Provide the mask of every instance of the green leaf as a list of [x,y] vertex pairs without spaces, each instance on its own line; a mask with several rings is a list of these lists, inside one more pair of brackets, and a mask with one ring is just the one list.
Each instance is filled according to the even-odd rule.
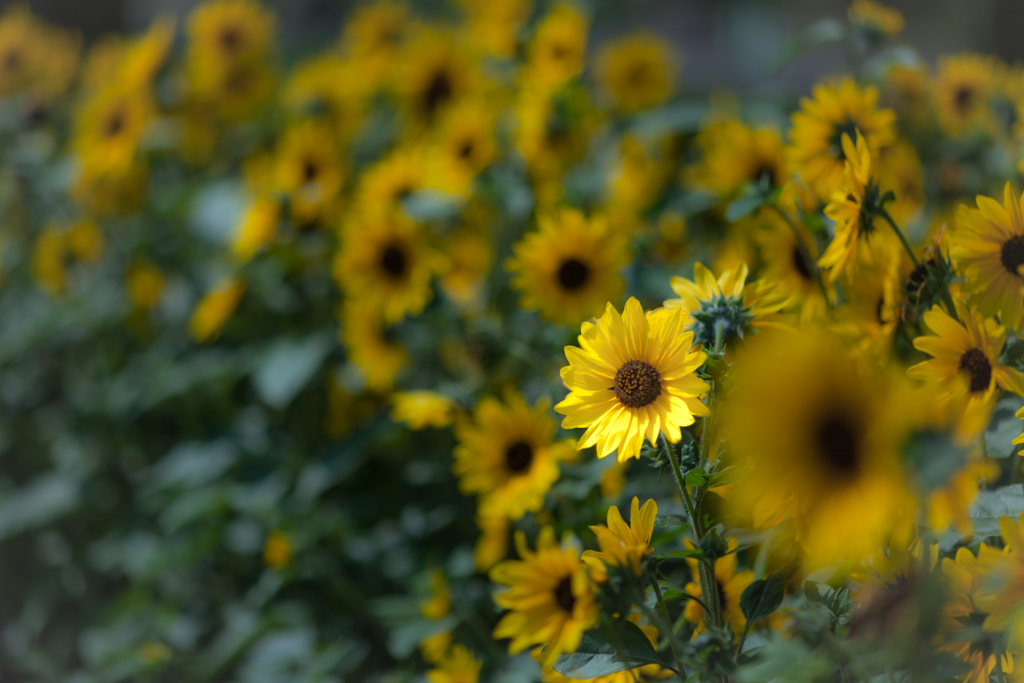
[[833,628],[838,625],[847,623],[852,615],[853,604],[849,597],[849,590],[845,587],[835,588],[809,580],[804,583],[804,594],[809,603],[821,605],[828,611],[831,617]]
[[607,675],[646,664],[655,664],[664,665],[646,635],[638,626],[626,620],[618,620],[604,627],[591,630],[583,634],[576,652],[560,656],[553,667],[556,671],[566,677],[577,679],[588,679]]
[[676,551],[658,556],[664,558],[702,558],[704,554],[703,551],[697,548],[680,551]]
[[984,434],[987,456],[995,458],[1005,458],[1017,453],[1020,445],[1011,443],[1024,431],[1024,423],[1016,417],[1016,413],[1024,404],[1024,400],[1016,396],[1008,396],[1000,401],[995,408],[991,422]]
[[703,469],[698,467],[692,470],[686,474],[684,480],[687,487],[696,487],[703,486],[708,479],[707,475]]
[[1024,489],[1021,484],[1015,484],[993,490],[981,491],[970,508],[969,515],[972,521],[976,536],[993,536],[999,534],[999,518],[1006,516],[1016,519],[1024,509]]
[[1004,365],[1008,365],[1020,370],[1024,371],[1024,339],[1011,337],[1007,341],[1000,359],[1000,363]]
[[740,607],[749,622],[754,622],[771,614],[781,605],[784,595],[784,589],[790,573],[787,568],[771,574],[768,578],[754,581],[741,593]]

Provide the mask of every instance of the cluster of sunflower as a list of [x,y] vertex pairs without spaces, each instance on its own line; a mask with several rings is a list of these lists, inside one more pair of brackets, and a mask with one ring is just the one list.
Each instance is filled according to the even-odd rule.
[[568,0],[454,0],[430,20],[398,0],[365,3],[346,17],[338,40],[315,55],[285,61],[276,39],[277,18],[257,0],[207,0],[181,22],[159,18],[140,36],[106,38],[90,46],[15,5],[0,17],[0,200],[3,204],[0,357],[0,450],[19,456],[0,480],[0,552],[25,561],[0,570],[1,677],[68,680],[411,681],[423,675],[433,683],[695,680],[1017,680],[1024,648],[1024,492],[1018,452],[1024,433],[1024,194],[1024,68],[972,53],[941,58],[933,70],[897,41],[904,19],[895,9],[855,0],[845,20],[812,26],[795,44],[844,43],[850,73],[824,79],[796,104],[680,95],[681,53],[654,33],[629,34],[590,49],[588,6]]

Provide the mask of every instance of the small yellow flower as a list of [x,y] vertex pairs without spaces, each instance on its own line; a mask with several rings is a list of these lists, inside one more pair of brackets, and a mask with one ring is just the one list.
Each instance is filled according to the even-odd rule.
[[191,14],[188,24],[189,49],[196,59],[206,61],[209,68],[225,68],[259,59],[265,56],[270,47],[274,29],[274,18],[256,0],[212,0],[201,5]]
[[393,407],[391,417],[394,421],[406,423],[410,429],[418,431],[429,427],[438,428],[443,428],[453,424],[458,406],[450,398],[436,391],[417,391],[397,392],[392,395],[391,399]]
[[445,656],[441,659],[436,668],[427,671],[426,676],[430,683],[477,683],[482,662],[476,659],[467,648],[459,644],[455,644]]
[[156,307],[160,300],[164,291],[165,279],[161,271],[150,263],[143,262],[132,265],[128,270],[126,276],[129,298],[137,309],[148,311]]
[[674,72],[673,57],[670,45],[655,35],[647,33],[641,33],[620,39],[603,47],[598,60],[598,72],[602,85],[609,93],[616,107],[624,112],[633,112],[656,106],[668,100],[674,89]]
[[904,22],[902,14],[896,9],[882,5],[871,0],[853,0],[848,12],[850,23],[864,27],[870,31],[892,38],[903,30]]
[[246,281],[236,278],[228,278],[219,284],[201,300],[194,310],[188,324],[190,334],[195,341],[202,342],[213,341],[219,334],[239,303],[246,288]]
[[990,107],[990,99],[995,91],[997,80],[995,59],[989,56],[966,53],[940,57],[934,84],[934,92],[939,122],[945,132],[953,136],[972,130],[990,130],[995,121]]
[[630,525],[626,525],[617,507],[612,505],[607,514],[607,525],[594,525],[590,527],[597,537],[601,552],[590,550],[583,552],[582,558],[595,572],[595,579],[600,580],[600,576],[605,573],[605,565],[629,567],[638,577],[641,573],[641,562],[652,550],[649,545],[657,512],[657,504],[653,499],[646,502],[641,509],[638,499],[635,495],[631,502]]
[[555,88],[579,74],[583,67],[588,29],[588,20],[578,11],[567,3],[557,3],[538,23],[528,50],[528,60],[527,67],[531,82],[543,87]]
[[264,545],[263,555],[264,563],[270,568],[276,570],[280,570],[288,566],[293,556],[294,550],[290,538],[282,531],[278,530],[274,530],[267,538]]
[[326,123],[307,120],[288,129],[285,133],[278,147],[276,175],[278,189],[288,196],[292,219],[300,226],[329,224],[335,217],[339,195],[343,185],[343,175],[332,129]]
[[105,239],[101,230],[95,222],[90,220],[81,220],[74,223],[69,229],[66,236],[70,253],[78,260],[83,262],[92,263],[99,261],[103,254],[105,246]]
[[347,302],[338,309],[341,337],[347,351],[349,360],[361,370],[368,388],[374,391],[387,392],[393,387],[396,376],[408,360],[408,355],[402,344],[388,336],[388,326],[381,315],[380,311],[361,303]]

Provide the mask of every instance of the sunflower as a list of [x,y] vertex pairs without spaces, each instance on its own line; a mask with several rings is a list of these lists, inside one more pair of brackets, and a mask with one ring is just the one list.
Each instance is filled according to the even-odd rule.
[[851,356],[865,362],[884,365],[890,357],[897,330],[901,321],[901,311],[905,296],[904,285],[912,267],[903,252],[893,252],[893,256],[861,270],[845,289],[848,302],[837,310],[838,319],[831,329],[849,340]]
[[394,384],[395,378],[408,360],[408,355],[403,346],[390,335],[389,330],[379,311],[362,302],[356,303],[348,302],[339,308],[340,327],[341,337],[347,351],[349,360],[362,371],[366,385],[369,389],[379,392],[389,392]]
[[964,438],[980,433],[987,425],[998,396],[997,387],[1024,396],[1024,375],[1014,368],[1002,365],[999,361],[1006,339],[1005,327],[983,317],[978,311],[970,310],[958,296],[954,301],[959,323],[937,306],[923,315],[924,325],[935,334],[914,338],[914,347],[933,357],[908,369],[909,377],[934,383],[939,398],[965,404],[957,432]]
[[787,161],[792,171],[800,175],[821,201],[828,201],[843,182],[845,153],[841,143],[843,134],[852,136],[858,130],[864,135],[870,151],[875,152],[891,143],[895,137],[895,113],[891,110],[877,108],[879,93],[875,87],[860,88],[848,77],[838,83],[815,86],[812,99],[802,98],[801,110],[792,114],[791,146],[786,150]]
[[474,92],[479,86],[479,77],[473,59],[454,38],[451,34],[432,27],[424,27],[417,30],[406,46],[399,73],[396,78],[396,87],[404,103],[405,111],[414,127],[430,124],[448,106]]
[[[656,664],[650,664],[588,679],[582,679],[587,683],[647,683],[673,676],[672,672]],[[649,624],[640,625],[641,612],[637,611],[626,617],[628,621],[639,627],[653,647],[657,647],[659,632],[657,628]],[[580,680],[566,677],[559,673],[552,667],[545,667],[542,671],[542,683],[569,683]],[[533,653],[536,658],[539,648]]]
[[996,64],[993,57],[965,53],[958,55],[940,57],[934,84],[934,91],[939,123],[948,134],[955,135],[974,129],[989,130],[994,123],[989,101],[996,87]]
[[604,208],[614,231],[629,235],[642,221],[642,213],[657,201],[676,169],[673,160],[675,151],[669,138],[647,141],[634,134],[625,134],[622,140],[620,153],[608,180],[608,198]]
[[280,220],[280,203],[275,199],[268,197],[258,197],[245,213],[238,226],[235,240],[232,245],[232,250],[236,257],[243,262],[251,260],[256,254],[273,240]]
[[[925,562],[922,556],[923,546],[920,539],[916,538],[908,544],[900,533],[896,533],[885,550],[879,549],[866,558],[850,572],[849,579],[854,585],[851,592],[853,599],[867,603],[872,602],[871,594],[889,588],[895,588],[918,579]],[[933,543],[928,548],[927,571],[933,571],[938,563],[938,545]]]
[[845,350],[836,338],[820,330],[804,329],[800,335],[781,334],[767,335],[752,342],[735,363],[736,381],[722,408],[722,434],[739,460],[749,460],[751,468],[728,499],[742,517],[761,529],[791,518],[806,565],[815,567],[847,560],[858,561],[879,547],[904,509],[911,507],[900,469],[900,450],[909,430],[906,396],[908,392],[898,377],[869,368],[860,374],[848,361]]
[[505,560],[490,570],[490,580],[510,588],[494,597],[500,607],[510,610],[499,622],[493,632],[494,639],[511,638],[508,651],[514,655],[532,645],[545,645],[541,664],[550,668],[561,654],[573,652],[578,646],[583,632],[598,622],[598,612],[594,597],[594,587],[587,573],[587,565],[581,561],[577,550],[568,544],[558,547],[552,526],[542,528],[538,536],[536,551],[530,551],[526,544],[525,534],[522,530],[516,531],[515,540],[520,560]]
[[473,653],[463,645],[455,644],[451,648],[437,664],[436,668],[427,670],[425,676],[430,683],[477,683],[482,662],[474,657]]
[[38,40],[40,29],[39,24],[27,6],[22,4],[14,4],[7,7],[0,19],[0,96],[6,97],[21,91],[33,81],[38,70],[38,65],[44,57]]
[[556,88],[579,74],[583,68],[588,30],[588,21],[577,9],[566,3],[558,3],[539,21],[527,50],[527,66],[529,82],[543,88]]
[[334,220],[343,181],[343,176],[338,150],[334,142],[332,129],[325,123],[308,120],[287,129],[279,145],[277,155],[277,187],[288,197],[292,219],[300,226],[314,224],[325,226]]
[[582,558],[591,568],[595,578],[604,575],[606,565],[630,568],[637,576],[641,576],[641,562],[652,550],[650,543],[658,507],[654,500],[648,500],[641,509],[637,496],[631,502],[630,515],[630,524],[627,526],[616,506],[610,506],[607,515],[607,525],[594,525],[590,527],[597,537],[600,552],[589,550],[583,553]]
[[957,213],[958,227],[951,235],[950,255],[954,260],[957,268],[966,278],[963,291],[970,296],[970,302],[988,316],[999,315],[1002,322],[1011,329],[1020,330],[1024,325],[1024,219],[1022,215],[1022,198],[1017,198],[1008,182],[1004,189],[1004,206],[1002,207],[992,198],[977,196],[977,210],[961,205]]
[[197,7],[189,17],[188,28],[190,59],[206,63],[207,68],[218,70],[230,68],[262,59],[269,52],[274,30],[274,18],[256,0],[212,0]]
[[624,37],[604,46],[599,54],[597,67],[599,80],[617,108],[625,112],[634,112],[656,106],[668,100],[674,89],[674,68],[671,47],[663,40],[653,34],[643,33]]
[[239,121],[251,116],[255,110],[266,103],[274,87],[274,73],[267,63],[260,61],[247,62],[228,68],[217,68],[198,58],[190,58],[186,63],[186,71],[189,90],[188,104],[204,108],[221,119],[228,121]]
[[[494,248],[484,226],[471,219],[454,230],[445,242],[444,252],[448,260],[449,267],[440,279],[440,285],[445,295],[460,305],[467,305],[475,299],[481,290],[490,271],[494,256]],[[464,210],[463,218],[468,214]]]
[[669,309],[683,309],[686,313],[688,329],[694,333],[693,343],[702,344],[706,347],[714,347],[719,340],[726,347],[737,339],[741,340],[750,334],[769,329],[790,329],[787,316],[779,313],[788,303],[787,298],[779,292],[775,284],[764,280],[747,283],[748,269],[745,263],[733,270],[726,270],[717,280],[707,268],[697,261],[694,266],[694,277],[693,281],[677,276],[672,277],[670,285],[679,298],[666,300],[663,304]]
[[531,14],[533,4],[532,0],[492,0],[488,2],[480,2],[476,0],[459,0],[459,5],[467,15],[465,30],[468,38],[476,48],[485,54],[505,59],[514,57],[520,31]]
[[364,215],[384,215],[392,212],[398,207],[399,202],[415,191],[422,189],[427,185],[428,171],[425,154],[420,147],[404,147],[391,153],[371,166],[362,174],[356,196],[356,205]]
[[174,19],[169,17],[162,17],[154,20],[145,34],[126,43],[121,52],[118,69],[114,78],[126,88],[140,88],[150,86],[166,60],[175,37],[176,23]]
[[748,181],[771,189],[782,186],[785,180],[783,165],[783,143],[779,133],[769,128],[754,128],[734,119],[712,122],[697,135],[695,142],[702,155],[702,160],[688,172],[688,178],[696,184],[708,188],[724,199],[733,198]]
[[1024,642],[1024,536],[1021,531],[1024,526],[1024,513],[1017,519],[1005,516],[999,519],[999,529],[1005,548],[1003,553],[993,552],[983,556],[980,552],[977,560],[980,571],[986,578],[974,600],[974,604],[980,611],[988,613],[981,626],[988,632],[1008,631],[1011,642],[1020,648]]
[[473,101],[467,100],[451,106],[442,116],[438,124],[436,140],[431,146],[430,156],[437,179],[435,184],[440,188],[455,194],[463,195],[468,193],[477,174],[496,159],[497,147],[495,136],[495,113],[492,107],[479,100]]
[[415,24],[410,20],[408,3],[389,0],[381,0],[357,7],[345,21],[342,45],[345,51],[367,76],[370,83],[379,80],[398,57],[411,29]]
[[684,331],[687,319],[683,311],[662,309],[645,314],[636,298],[629,298],[622,315],[609,303],[604,314],[596,323],[584,323],[578,340],[581,347],[567,346],[565,350],[569,365],[561,369],[561,376],[570,393],[554,410],[566,416],[562,423],[563,428],[588,428],[576,446],[581,449],[596,445],[598,458],[617,450],[619,462],[638,456],[644,437],[654,446],[660,433],[674,444],[681,439],[681,428],[693,424],[695,416],[706,416],[710,412],[699,399],[710,387],[693,373],[705,360],[706,354],[689,350],[694,342],[693,333]]
[[848,16],[851,23],[858,26],[871,33],[892,38],[903,30],[904,22],[902,14],[896,9],[882,5],[871,0],[854,0],[848,10]]
[[550,404],[541,400],[532,409],[518,393],[508,391],[503,402],[491,397],[483,398],[474,411],[472,423],[457,424],[455,432],[459,442],[454,451],[453,472],[460,478],[459,487],[464,494],[479,494],[479,514],[484,517],[504,516],[513,520],[521,518],[526,512],[536,512],[541,508],[544,496],[559,476],[559,462],[571,458],[574,454],[571,440],[554,441],[555,425],[548,412]]
[[189,333],[196,342],[207,342],[215,340],[237,307],[246,288],[246,282],[241,279],[232,277],[222,281],[201,300],[195,308],[188,322]]
[[356,220],[347,225],[333,267],[334,277],[347,295],[379,310],[385,321],[392,324],[400,321],[406,314],[418,315],[432,299],[431,278],[439,268],[439,256],[425,244],[420,227],[396,211],[370,222]]
[[[715,560],[714,567],[718,597],[723,619],[729,623],[732,630],[737,634],[742,632],[746,624],[746,619],[740,606],[740,599],[744,591],[754,580],[755,576],[752,570],[737,571],[738,558],[737,554],[738,542],[734,537],[728,537],[727,554]],[[691,637],[695,638],[706,629],[703,606],[693,600],[688,600],[683,613],[684,619],[696,625]],[[703,599],[699,581],[691,581],[684,587],[684,592]],[[693,578],[698,576],[698,562],[692,558],[686,558]],[[694,545],[688,538],[684,542],[687,549],[693,549]]]
[[364,119],[366,107],[365,96],[369,84],[358,64],[341,58],[334,54],[325,54],[302,63],[292,72],[284,86],[282,98],[285,105],[298,117],[314,115],[328,122],[333,130],[333,137],[341,148],[348,143]]
[[129,175],[135,161],[138,148],[147,127],[155,115],[155,106],[151,96],[146,90],[125,90],[115,84],[100,91],[88,98],[76,115],[74,138],[72,142],[82,175],[87,178],[104,179],[121,179]]
[[585,155],[596,122],[587,90],[579,87],[568,87],[553,93],[537,88],[522,88],[515,109],[516,124],[515,133],[515,146],[526,162],[541,203],[550,201],[558,188],[558,181],[565,169]]
[[411,430],[422,430],[428,427],[441,428],[451,425],[456,417],[457,407],[451,398],[437,392],[422,390],[416,391],[397,392],[390,397],[393,406],[391,417],[394,421],[406,423]]
[[[787,309],[797,308],[801,324],[820,320],[824,317],[829,306],[815,270],[818,253],[816,245],[810,235],[802,226],[798,227],[801,237],[798,242],[797,234],[780,218],[771,216],[754,234],[754,239],[759,248],[763,266],[761,273],[763,280],[776,283],[779,294],[788,298]],[[828,287],[831,297],[835,289]]]
[[514,246],[514,256],[506,262],[506,268],[513,273],[512,286],[523,293],[519,305],[526,310],[539,310],[544,318],[573,326],[598,314],[609,300],[619,300],[624,284],[619,272],[630,260],[628,245],[623,237],[609,231],[607,221],[601,216],[588,219],[578,210],[563,209],[555,215],[544,215],[539,218],[539,230],[529,234]]

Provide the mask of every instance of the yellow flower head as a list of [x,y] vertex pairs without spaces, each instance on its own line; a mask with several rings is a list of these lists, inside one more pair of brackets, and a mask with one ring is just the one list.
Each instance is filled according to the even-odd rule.
[[569,365],[561,369],[561,376],[570,393],[554,410],[566,416],[562,423],[563,428],[588,428],[576,446],[581,449],[596,445],[598,458],[617,450],[619,462],[638,457],[644,437],[654,446],[662,433],[673,444],[681,439],[681,428],[693,424],[695,416],[709,415],[700,399],[710,387],[693,373],[705,361],[706,353],[691,351],[693,332],[683,331],[688,319],[682,310],[661,309],[645,314],[636,298],[629,298],[621,315],[609,302],[604,315],[595,323],[584,322],[579,338],[580,347],[566,346],[565,350]]
[[404,102],[405,111],[414,129],[433,122],[448,106],[473,93],[479,86],[479,75],[472,57],[449,33],[433,27],[423,27],[416,31],[405,47],[395,85]]
[[528,48],[527,67],[531,81],[541,87],[555,88],[579,74],[583,67],[588,29],[588,20],[574,7],[564,2],[555,5],[536,27],[533,38]]
[[391,417],[395,421],[406,423],[413,430],[422,430],[429,427],[438,428],[443,428],[452,424],[456,416],[457,406],[450,398],[435,391],[418,391],[396,392],[391,398],[393,407]]
[[510,638],[509,652],[515,654],[532,645],[545,645],[541,664],[550,667],[561,654],[573,652],[578,646],[583,632],[598,622],[598,612],[594,598],[594,587],[587,573],[587,566],[572,546],[558,547],[552,527],[544,527],[538,535],[536,551],[530,551],[526,544],[525,534],[522,530],[516,531],[515,540],[520,560],[505,560],[490,570],[490,579],[510,589],[495,596],[495,600],[500,607],[510,610],[494,628],[493,638]]
[[21,91],[33,81],[38,73],[39,65],[44,56],[41,52],[38,42],[40,27],[27,5],[15,4],[7,7],[0,19],[0,95],[5,97]]
[[845,152],[842,146],[842,134],[852,135],[859,130],[865,138],[870,151],[874,152],[890,144],[895,138],[895,113],[891,110],[877,108],[878,92],[874,87],[859,88],[850,77],[835,84],[815,86],[812,99],[801,99],[801,110],[792,114],[791,146],[786,151],[786,157],[791,170],[799,175],[822,201],[829,201],[843,181]]
[[280,218],[280,205],[277,200],[269,197],[258,197],[246,212],[237,229],[237,234],[231,249],[238,259],[243,262],[251,260],[260,250],[271,242],[275,236]]
[[274,17],[255,0],[210,0],[194,10],[188,21],[189,49],[196,59],[207,62],[207,68],[228,68],[263,58],[269,50],[274,33]]
[[480,2],[476,0],[459,0],[459,4],[469,17],[465,27],[466,36],[481,52],[501,58],[510,58],[514,56],[519,32],[530,15],[534,4],[533,0],[492,0],[488,2]]
[[471,651],[459,644],[455,644],[441,660],[436,667],[427,671],[425,675],[430,683],[477,683],[482,662],[474,657]]
[[901,307],[906,297],[905,284],[913,266],[902,250],[893,253],[890,258],[880,259],[869,267],[861,268],[844,289],[847,297],[847,303],[837,310],[837,320],[832,329],[849,340],[851,356],[863,362],[881,367],[888,364],[901,317]]
[[279,530],[274,530],[267,538],[264,547],[263,555],[265,564],[272,569],[279,570],[287,567],[291,560],[294,552],[292,544],[287,534]]
[[959,224],[951,236],[950,254],[959,272],[966,276],[963,291],[970,296],[970,302],[988,316],[999,315],[1002,323],[1014,330],[1024,329],[1024,222],[1022,206],[1023,197],[1017,198],[1008,182],[1004,189],[1004,202],[1002,207],[993,199],[981,195],[976,198],[977,210],[960,205],[957,216]]
[[457,445],[454,452],[453,472],[459,477],[459,488],[464,494],[479,494],[479,512],[482,517],[504,516],[514,520],[520,518],[527,512],[537,512],[542,506],[544,496],[560,475],[558,463],[570,459],[574,454],[571,440],[554,441],[555,424],[549,415],[549,403],[541,401],[531,408],[518,393],[508,392],[503,403],[492,397],[482,398],[473,413],[473,420],[456,426]]
[[140,310],[146,311],[154,309],[160,302],[164,289],[165,279],[161,271],[153,265],[145,262],[141,262],[130,266],[126,274],[127,286],[129,297],[135,307]]
[[418,148],[403,148],[395,151],[368,168],[361,176],[355,204],[364,216],[375,216],[386,215],[398,208],[399,202],[412,193],[426,187],[428,170],[423,150]]
[[290,128],[284,135],[277,152],[277,187],[288,196],[293,220],[300,225],[317,224],[323,226],[333,221],[343,180],[338,150],[334,142],[332,129],[325,123],[307,120]]
[[[728,553],[714,561],[715,575],[718,592],[718,599],[724,619],[728,621],[734,633],[739,634],[746,624],[746,619],[740,606],[740,599],[744,590],[754,581],[754,572],[750,570],[737,570],[738,558],[736,551],[739,542],[734,538],[729,536],[727,548]],[[696,601],[688,600],[683,615],[685,619],[695,625],[693,636],[695,638],[706,629],[704,609]],[[704,600],[699,581],[693,580],[685,586],[684,591]],[[687,562],[694,580],[698,575],[697,561],[687,557]],[[693,543],[687,538],[684,543],[687,549],[694,549]]]
[[752,468],[729,497],[739,516],[760,529],[778,524],[788,517],[793,522],[806,565],[813,567],[861,559],[880,547],[903,510],[911,506],[900,466],[900,452],[911,426],[906,411],[908,390],[898,376],[870,369],[858,374],[837,339],[821,331],[806,329],[799,335],[783,334],[765,335],[751,342],[735,363],[736,381],[722,408],[721,432],[740,461],[750,462]]
[[35,242],[32,255],[32,266],[34,279],[39,286],[52,296],[60,296],[66,287],[68,247],[65,233],[53,226],[49,226],[40,233]]
[[[800,239],[782,219],[767,214],[768,218],[755,233],[754,239],[760,250],[760,254],[763,261],[762,281],[776,283],[778,295],[785,297],[788,301],[786,308],[798,310],[800,323],[821,322],[828,309],[828,302],[814,270],[818,254],[814,241],[803,227],[799,225]],[[834,297],[834,288],[828,287],[830,297]]]
[[166,60],[175,36],[176,24],[174,18],[165,16],[154,20],[145,34],[130,41],[124,45],[115,79],[128,88],[143,88],[151,85]]
[[634,112],[659,105],[671,97],[674,87],[674,67],[671,46],[655,35],[644,33],[622,38],[603,47],[598,59],[598,74],[601,83],[610,96],[616,108],[626,112]]
[[950,135],[956,135],[972,129],[989,130],[994,123],[989,100],[995,90],[997,80],[995,60],[988,56],[965,53],[940,58],[934,84],[934,94],[940,126]]
[[438,121],[436,140],[431,146],[430,157],[437,177],[433,185],[454,194],[467,195],[471,189],[472,183],[477,174],[496,159],[498,150],[495,138],[495,112],[493,107],[480,100],[465,100],[449,107]]
[[594,525],[590,527],[597,537],[601,552],[590,550],[583,552],[582,559],[591,566],[596,578],[605,573],[605,565],[628,567],[639,577],[641,573],[641,562],[652,550],[649,545],[653,532],[653,527],[657,512],[657,503],[653,500],[648,500],[641,509],[637,497],[633,497],[631,505],[630,514],[630,524],[627,526],[616,506],[611,506],[607,514],[607,525]]
[[89,97],[83,104],[76,117],[74,138],[72,142],[83,176],[102,178],[122,178],[128,175],[133,165],[139,144],[148,125],[155,115],[155,106],[149,93],[144,90],[125,90],[115,83]]
[[539,310],[546,319],[571,325],[575,325],[598,314],[610,300],[619,300],[624,284],[620,271],[629,261],[630,255],[625,238],[609,231],[607,222],[602,215],[588,219],[579,210],[563,209],[556,214],[545,214],[538,219],[540,230],[529,234],[514,247],[515,254],[505,265],[513,273],[512,286],[523,293],[519,305],[526,310]]
[[853,0],[848,12],[848,16],[851,23],[862,27],[871,32],[889,37],[893,37],[903,30],[904,22],[902,15],[898,10],[869,0]]
[[349,360],[362,371],[367,387],[373,391],[384,392],[389,391],[393,387],[396,376],[408,360],[408,355],[403,346],[388,335],[388,327],[379,310],[363,302],[355,303],[350,301],[339,308],[340,328],[342,340],[346,348]]
[[333,129],[333,139],[337,140],[339,147],[344,147],[362,123],[366,108],[365,96],[369,86],[368,80],[356,62],[343,59],[331,52],[311,59],[301,64],[293,71],[284,87],[282,97],[287,107],[298,117],[314,113],[328,123]]
[[346,19],[344,27],[343,46],[354,61],[359,64],[361,69],[366,69],[370,78],[380,78],[397,56],[410,30],[415,24],[410,20],[408,3],[389,0],[383,0],[358,7]]
[[202,299],[194,310],[188,322],[189,333],[195,341],[204,342],[213,341],[219,334],[238,305],[246,288],[246,282],[238,278],[228,278],[222,282]]
[[965,440],[980,433],[988,424],[991,413],[998,398],[997,387],[1024,396],[1024,376],[1014,368],[1002,365],[999,361],[1006,339],[1006,329],[969,308],[957,297],[955,301],[959,323],[937,306],[923,315],[923,323],[934,334],[914,338],[914,347],[933,357],[908,369],[909,377],[925,381],[935,387],[937,400],[953,401],[957,404],[965,403],[957,432]]
[[446,241],[443,250],[448,259],[448,268],[440,280],[441,287],[446,295],[460,305],[466,305],[475,299],[483,287],[486,277],[490,272],[494,256],[494,248],[483,223],[471,219],[454,230]]
[[782,139],[778,132],[769,128],[753,128],[733,118],[711,123],[698,134],[695,141],[702,154],[702,161],[688,172],[688,177],[696,184],[706,187],[725,199],[732,198],[748,181],[759,185],[764,184],[770,189],[781,186],[785,180]]

